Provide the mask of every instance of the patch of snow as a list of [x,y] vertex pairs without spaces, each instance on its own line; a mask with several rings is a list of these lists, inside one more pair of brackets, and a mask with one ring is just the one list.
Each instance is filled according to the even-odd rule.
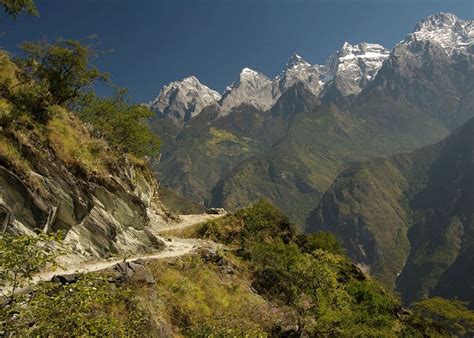
[[414,31],[407,36],[401,43],[409,44],[418,41],[430,41],[439,45],[450,55],[456,52],[465,50],[470,46],[474,44],[474,20],[463,20],[454,15],[455,14],[441,12],[441,13],[434,15],[428,17],[417,24]]

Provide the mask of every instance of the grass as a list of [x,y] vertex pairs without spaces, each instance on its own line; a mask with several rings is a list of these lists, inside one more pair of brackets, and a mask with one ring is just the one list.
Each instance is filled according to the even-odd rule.
[[30,163],[23,157],[16,146],[7,138],[3,135],[0,135],[0,159],[6,162],[9,166],[14,167],[19,174],[26,176],[31,169]]
[[154,261],[149,265],[157,284],[150,288],[139,290],[139,296],[145,307],[152,312],[152,317],[166,323],[170,323],[172,330],[174,334],[190,336],[206,336],[210,334],[229,336],[263,336],[268,334],[274,325],[285,323],[285,313],[251,291],[249,287],[250,281],[246,279],[246,273],[243,269],[243,265],[234,268],[235,274],[228,274],[215,264],[207,263],[198,255],[194,255],[166,261]]
[[251,150],[253,141],[248,138],[240,138],[231,133],[227,131],[211,127],[209,130],[209,137],[206,143],[206,151],[207,155],[213,158],[216,158],[224,156],[228,157],[238,155],[246,155],[250,154],[252,150]]
[[55,111],[54,117],[47,124],[48,140],[58,157],[69,166],[80,166],[88,172],[98,174],[104,176],[108,174],[108,161],[112,154],[105,152],[108,147],[105,141],[98,139],[91,138],[88,132],[77,118],[69,112],[63,109],[58,107]]

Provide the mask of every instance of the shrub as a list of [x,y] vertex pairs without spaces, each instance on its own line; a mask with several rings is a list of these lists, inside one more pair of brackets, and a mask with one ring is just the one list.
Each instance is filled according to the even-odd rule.
[[146,332],[149,321],[148,315],[138,307],[137,303],[130,290],[126,288],[116,287],[109,282],[107,276],[95,275],[85,275],[72,284],[62,286],[49,282],[37,287],[33,296],[28,302],[28,306],[21,309],[14,321],[14,332],[20,336],[58,336],[67,337],[90,336],[115,336],[119,337],[138,336]]
[[437,297],[422,300],[413,304],[412,309],[415,315],[422,317],[427,318],[431,326],[435,326],[446,332],[450,335],[459,336],[470,336],[474,335],[474,311],[469,310],[467,307],[468,303],[457,300],[449,300]]
[[160,139],[150,131],[147,124],[147,120],[154,115],[148,108],[142,105],[134,105],[129,103],[126,98],[126,91],[122,89],[117,91],[114,96],[105,98],[99,98],[95,94],[90,93],[83,97],[79,105],[78,110],[79,117],[84,121],[91,124],[100,136],[104,137],[111,145],[125,152],[129,152],[137,156],[156,156],[160,148]]

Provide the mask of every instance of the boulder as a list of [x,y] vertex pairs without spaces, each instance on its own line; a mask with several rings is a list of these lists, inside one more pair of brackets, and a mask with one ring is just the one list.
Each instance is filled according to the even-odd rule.
[[223,215],[227,214],[227,211],[223,208],[210,208],[206,210],[207,215],[208,214],[219,215]]
[[148,284],[154,284],[155,282],[152,274],[146,266],[144,259],[139,259],[134,261],[128,262],[121,262],[116,264],[113,268],[115,275],[110,281],[114,283],[122,283],[126,281],[131,281]]

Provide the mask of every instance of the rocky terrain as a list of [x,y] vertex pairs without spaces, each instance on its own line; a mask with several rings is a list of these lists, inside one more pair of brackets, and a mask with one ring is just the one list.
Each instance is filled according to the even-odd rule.
[[[170,214],[159,199],[158,184],[146,161],[129,154],[118,154],[105,140],[94,137],[91,130],[73,112],[58,106],[50,108],[52,117],[44,124],[26,114],[12,122],[12,117],[18,114],[18,107],[5,98],[0,97],[0,233],[32,234],[36,232],[53,233],[60,231],[64,234],[64,242],[75,255],[86,257],[104,257],[129,251],[148,252],[161,248],[163,244],[150,232],[150,222],[157,224],[166,224],[171,221]],[[18,72],[6,53],[0,52],[1,67],[0,81],[17,81]]]

